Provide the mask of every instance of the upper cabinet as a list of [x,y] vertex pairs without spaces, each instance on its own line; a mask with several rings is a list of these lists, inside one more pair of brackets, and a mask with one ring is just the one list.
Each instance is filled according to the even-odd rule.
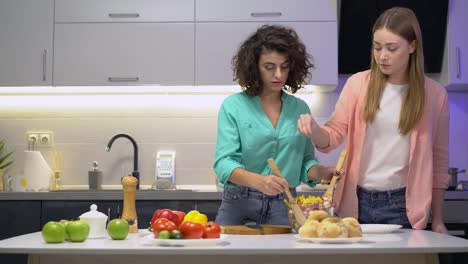
[[266,22],[277,21],[337,21],[337,5],[336,0],[288,0],[290,1],[279,0],[196,0],[196,22],[202,21],[206,22],[221,21],[262,21]]
[[194,0],[186,0],[157,1],[151,0],[123,0],[119,1],[105,0],[96,1],[90,0],[56,0],[55,12],[56,16],[54,46],[54,85],[61,86],[137,85],[194,85],[194,52],[193,48],[194,38]]
[[70,24],[56,24],[55,30],[54,82],[55,86],[86,86],[131,85],[193,85],[194,79],[193,67],[194,59],[193,45],[194,39],[193,25],[186,23],[124,23],[120,24],[112,23],[74,23]]
[[184,22],[193,22],[194,12],[194,0],[117,0],[60,0],[56,0],[55,9],[55,22],[60,23],[83,22],[87,23],[94,22],[104,22],[108,23],[117,22]]
[[448,33],[447,40],[446,64],[444,67],[447,78],[446,82],[448,90],[468,90],[468,39],[465,34],[466,30],[466,25],[468,25],[468,19],[466,13],[468,10],[468,1],[462,0],[451,0],[449,3],[448,24],[447,33]]
[[240,44],[259,27],[265,24],[280,24],[294,28],[306,46],[307,51],[312,57],[315,68],[311,70],[312,76],[310,84],[336,86],[338,77],[337,0],[171,0],[0,0],[0,86],[93,86],[142,85],[234,85],[231,61]]
[[259,27],[265,24],[279,24],[290,27],[296,30],[299,36],[306,46],[307,52],[312,56],[315,67],[312,71],[312,78],[309,84],[336,86],[338,77],[337,36],[337,12],[336,1],[326,0],[309,1],[305,0],[282,1],[278,0],[269,1],[265,0],[196,0],[195,28],[196,33],[195,40],[195,85],[234,85],[231,60],[243,41]]
[[0,0],[0,86],[47,86],[52,84],[52,61],[53,53],[52,49],[53,37],[53,8],[54,0]]

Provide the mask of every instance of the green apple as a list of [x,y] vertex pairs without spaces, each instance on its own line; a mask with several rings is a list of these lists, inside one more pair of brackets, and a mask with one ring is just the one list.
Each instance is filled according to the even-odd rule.
[[88,237],[90,231],[90,227],[88,223],[85,221],[81,220],[78,220],[74,221],[70,221],[66,226],[66,230],[67,234],[69,237],[70,241],[75,242],[81,242],[85,241]]
[[42,236],[44,240],[48,243],[60,243],[64,242],[65,238],[65,226],[62,224],[58,222],[54,221],[49,221],[43,226],[42,231]]
[[[63,219],[59,221],[59,223],[63,224],[65,228],[65,231],[66,231],[66,227],[71,221]],[[68,234],[69,233],[65,232],[65,240],[68,241],[70,241],[70,239]]]
[[107,231],[110,237],[114,240],[124,240],[127,236],[129,232],[129,225],[127,221],[123,219],[122,219],[117,218],[112,220],[108,223],[107,230]]

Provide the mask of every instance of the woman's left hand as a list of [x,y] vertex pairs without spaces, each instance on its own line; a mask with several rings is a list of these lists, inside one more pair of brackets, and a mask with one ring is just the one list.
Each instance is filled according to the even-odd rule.
[[329,166],[321,166],[321,168],[319,168],[321,179],[322,180],[330,181],[333,177],[334,175],[338,176],[340,175],[339,172],[337,172],[335,167]]
[[432,224],[432,231],[438,233],[444,234],[448,234],[448,232],[446,228],[444,223],[441,221],[433,221]]
[[328,166],[316,165],[311,168],[311,174],[309,178],[308,179],[322,181],[320,180],[330,181],[334,175],[339,175],[336,170],[335,167]]

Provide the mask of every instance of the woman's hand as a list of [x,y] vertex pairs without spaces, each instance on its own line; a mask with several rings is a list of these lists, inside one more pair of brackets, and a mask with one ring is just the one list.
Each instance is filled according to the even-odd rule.
[[433,219],[432,226],[432,231],[438,233],[444,234],[448,234],[448,232],[443,221],[439,220],[437,220]]
[[313,117],[309,114],[302,114],[298,120],[297,123],[298,130],[305,136],[309,138],[310,138],[313,133],[314,130],[319,127],[319,126]]
[[289,183],[284,179],[273,175],[269,175],[267,176],[263,176],[264,180],[263,184],[257,188],[259,191],[267,195],[276,195],[281,193],[284,192],[285,188],[289,188]]
[[326,181],[330,181],[334,175],[340,176],[340,173],[336,171],[335,167],[318,165],[315,165],[309,169],[308,176],[309,179],[315,181],[320,181],[324,180]]

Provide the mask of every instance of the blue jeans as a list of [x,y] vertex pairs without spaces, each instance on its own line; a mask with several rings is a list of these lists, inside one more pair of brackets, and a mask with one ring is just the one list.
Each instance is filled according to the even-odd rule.
[[[267,224],[290,225],[288,218],[288,209],[283,200],[286,196],[282,194],[274,195],[266,195],[260,192],[255,189],[243,186],[236,186],[238,187],[228,188],[228,187],[224,189],[223,199],[215,220],[219,225],[242,225],[248,222],[254,222],[258,224]],[[291,189],[294,197],[296,194],[295,190]]]
[[370,191],[358,186],[357,192],[359,204],[359,222],[365,224],[396,224],[401,225],[405,228],[412,228],[407,216],[406,209],[406,201],[405,196],[406,188],[389,191]]

